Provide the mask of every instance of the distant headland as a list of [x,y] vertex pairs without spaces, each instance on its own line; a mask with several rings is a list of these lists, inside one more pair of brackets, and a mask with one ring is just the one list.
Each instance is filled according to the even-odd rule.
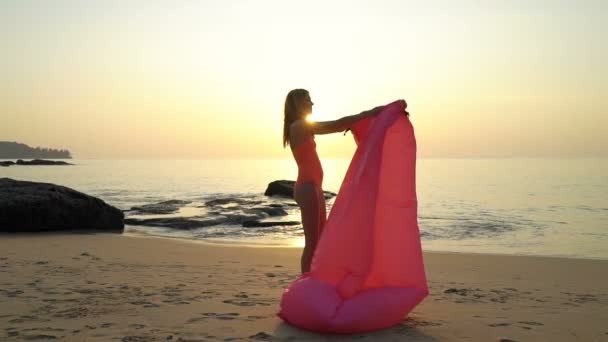
[[54,149],[37,147],[33,148],[25,144],[14,142],[0,141],[0,159],[34,158],[66,159],[72,159],[71,153],[67,150]]

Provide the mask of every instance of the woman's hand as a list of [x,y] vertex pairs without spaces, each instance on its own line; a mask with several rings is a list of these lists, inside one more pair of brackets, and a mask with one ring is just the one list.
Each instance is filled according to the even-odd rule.
[[399,102],[404,108],[404,115],[409,116],[409,112],[407,110],[407,102],[403,99],[401,99],[396,102]]

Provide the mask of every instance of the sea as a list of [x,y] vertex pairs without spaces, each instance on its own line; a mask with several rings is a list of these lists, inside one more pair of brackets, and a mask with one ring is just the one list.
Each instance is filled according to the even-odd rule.
[[[423,250],[430,251],[543,256],[594,259],[608,259],[608,159],[604,158],[478,158],[418,158],[417,166],[418,221]],[[20,166],[0,167],[0,177],[58,184],[95,196],[129,214],[130,208],[170,200],[183,200],[191,202],[169,216],[174,217],[205,216],[204,202],[224,198],[243,198],[285,206],[287,214],[282,220],[301,221],[299,209],[291,199],[264,197],[266,186],[274,180],[295,180],[298,168],[293,160],[268,159],[210,160],[121,160],[73,159],[70,166]],[[237,244],[270,248],[285,246],[300,248],[303,244],[303,231],[301,225],[248,228],[229,224],[188,230],[168,228],[126,225],[124,235],[195,240],[221,244]],[[324,170],[324,190],[337,192],[350,162],[349,158],[324,158],[322,162]],[[334,199],[327,200],[328,214],[331,209]]]

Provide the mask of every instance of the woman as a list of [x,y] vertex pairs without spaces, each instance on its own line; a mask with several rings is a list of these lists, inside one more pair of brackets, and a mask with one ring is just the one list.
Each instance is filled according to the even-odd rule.
[[307,121],[305,117],[312,113],[313,103],[307,90],[301,89],[291,90],[285,99],[284,116],[283,147],[290,145],[294,157],[298,166],[298,177],[294,189],[294,198],[300,208],[305,239],[305,245],[301,259],[301,273],[309,272],[315,250],[326,220],[326,212],[325,201],[322,188],[323,170],[316,149],[316,144],[314,140],[314,135],[340,132],[349,129],[355,122],[369,116],[377,114],[384,106],[379,107],[354,115],[346,116],[334,121],[317,122]]

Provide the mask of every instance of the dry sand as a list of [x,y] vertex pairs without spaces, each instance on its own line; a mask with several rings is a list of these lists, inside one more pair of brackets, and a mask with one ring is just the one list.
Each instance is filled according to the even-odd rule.
[[318,334],[301,330],[284,323],[276,316],[282,291],[298,275],[300,248],[256,248],[213,245],[176,240],[103,234],[43,234],[39,235],[0,235],[0,340],[131,341],[184,341],[283,340],[446,341],[608,341],[608,261],[444,253],[424,253],[431,294],[398,326],[372,333],[342,336]]

